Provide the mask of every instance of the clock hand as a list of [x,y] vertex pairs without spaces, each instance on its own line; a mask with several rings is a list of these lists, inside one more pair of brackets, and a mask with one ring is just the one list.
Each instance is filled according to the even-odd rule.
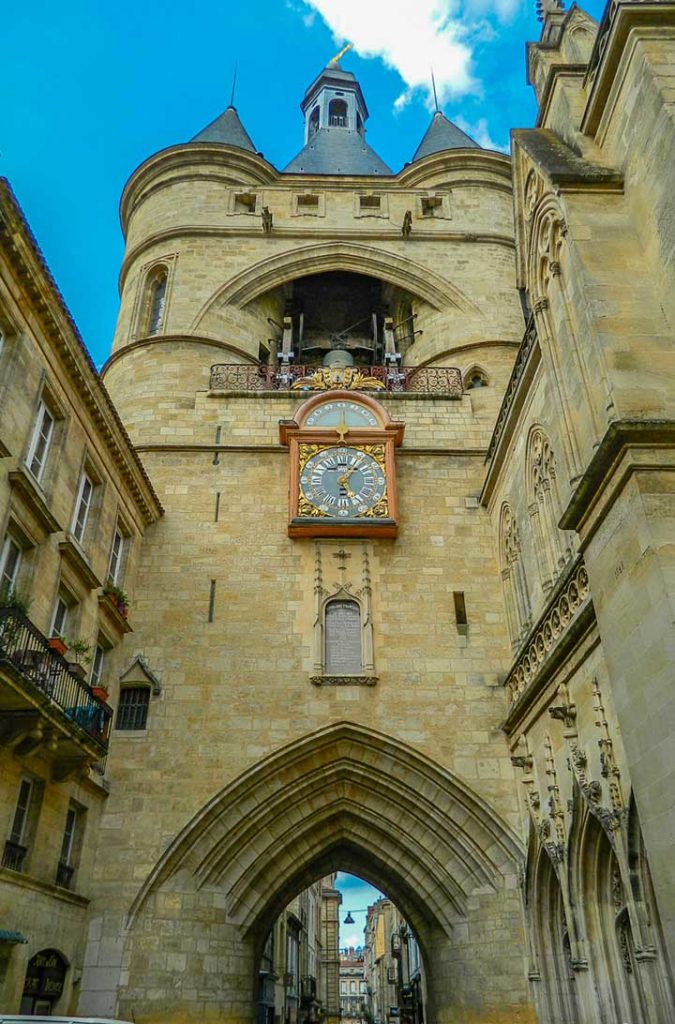
[[349,477],[352,473],[348,473],[338,478],[338,482],[340,486],[344,488],[347,493],[349,497],[356,497],[355,492],[349,487],[348,483]]

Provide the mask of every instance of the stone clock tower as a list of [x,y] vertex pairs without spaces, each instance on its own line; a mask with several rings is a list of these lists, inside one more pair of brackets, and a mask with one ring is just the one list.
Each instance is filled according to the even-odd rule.
[[[638,570],[628,554],[613,581],[587,517],[605,515],[593,497],[628,436],[616,423],[648,419],[639,449],[657,474],[664,397],[648,374],[631,394],[588,303],[631,318],[599,269],[589,236],[611,240],[613,267],[641,267],[642,194],[607,121],[609,78],[620,65],[638,84],[651,59],[647,32],[641,73],[618,59],[626,32],[593,50],[597,25],[575,6],[568,12],[546,0],[541,41],[529,50],[529,68],[542,104],[541,127],[514,135],[514,159],[482,148],[437,111],[409,164],[394,174],[366,142],[367,105],[355,75],[332,62],[311,84],[302,102],[306,131],[298,155],[281,171],[260,155],[232,106],[194,138],[149,157],[130,177],[120,205],[125,240],[119,321],[103,379],[165,508],[144,537],[125,646],[154,674],[145,730],[115,730],[80,1011],[165,1024],[253,1024],[261,951],[274,918],[303,887],[342,868],[386,890],[414,929],[426,967],[428,1024],[593,1021],[611,1004],[621,1020],[666,1021],[670,990],[666,951],[673,934],[657,924],[667,890],[667,859],[645,788],[631,781],[641,748],[613,694],[622,664],[605,654],[606,636],[623,643],[615,581]],[[641,282],[649,359],[664,358],[670,292],[664,270]],[[634,8],[646,20],[652,5],[624,3],[608,33]],[[658,595],[666,577],[652,564],[649,594]],[[636,806],[651,822],[643,845]],[[601,594],[596,620],[593,579]]]
[[[510,166],[506,156],[481,149],[438,113],[414,160],[395,176],[365,142],[367,108],[355,76],[333,64],[307,89],[305,146],[283,173],[262,159],[232,107],[193,140],[152,156],[133,174],[121,202],[126,244],[116,342],[103,376],[166,509],[143,551],[132,648],[148,659],[162,683],[162,696],[151,703],[145,737],[119,735],[109,813],[120,817],[123,855],[111,855],[102,927],[124,928],[124,971],[119,1007],[166,1021],[217,1019],[249,1024],[250,978],[264,930],[301,880],[336,865],[380,881],[416,926],[430,963],[429,1019],[454,1021],[455,1006],[506,1001],[520,1020],[530,1019],[519,948],[491,965],[491,994],[481,993],[486,931],[495,920],[513,936],[522,932],[516,877],[519,852],[517,796],[507,746],[496,728],[506,709],[496,653],[508,646],[495,553],[478,505],[485,452],[525,323],[513,282],[513,229]],[[176,1004],[171,972],[142,972],[169,904],[187,974],[198,971],[200,999]],[[240,824],[220,825],[243,798],[256,810],[244,836]]]

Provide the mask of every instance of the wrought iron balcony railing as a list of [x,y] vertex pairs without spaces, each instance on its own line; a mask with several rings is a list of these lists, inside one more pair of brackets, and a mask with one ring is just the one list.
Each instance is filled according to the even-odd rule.
[[21,871],[27,852],[27,847],[10,840],[6,840],[2,857],[2,866],[17,871]]
[[459,399],[464,391],[461,372],[458,368],[433,366],[400,368],[384,366],[334,368],[311,365],[270,366],[254,364],[216,364],[211,367],[210,391],[295,391],[302,392],[329,390],[333,388],[378,392],[399,392],[440,394]]
[[70,865],[66,862],[60,861],[57,868],[56,877],[56,885],[63,888],[70,889],[74,872],[74,866]]
[[50,648],[47,638],[40,632],[24,614],[13,608],[1,608],[0,613],[0,663],[7,662],[27,681],[58,706],[67,718],[107,750],[107,740],[112,712],[109,706],[94,696],[90,688],[71,668],[66,659]]

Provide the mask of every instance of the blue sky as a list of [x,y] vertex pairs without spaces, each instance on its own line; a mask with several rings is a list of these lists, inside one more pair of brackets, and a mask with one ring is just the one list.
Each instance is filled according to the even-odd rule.
[[[368,141],[395,171],[410,159],[430,119],[429,65],[433,63],[442,108],[482,143],[507,147],[509,127],[530,127],[536,114],[532,91],[525,82],[524,46],[539,35],[534,0],[259,0],[255,4],[229,0],[213,3],[166,0],[161,4],[75,0],[59,5],[39,0],[29,4],[12,4],[3,15],[3,102],[0,111],[0,173],[9,179],[97,364],[109,353],[118,304],[117,277],[124,247],[118,220],[119,197],[130,173],[149,155],[166,146],[188,140],[228,105],[234,64],[239,64],[235,103],[254,143],[280,169],[302,148],[302,120],[298,105],[308,84],[348,38],[356,45],[342,63],[359,77],[370,111]],[[602,0],[589,0],[583,7],[598,19]]]
[[[341,892],[343,897],[342,904],[340,908],[340,930],[339,939],[341,948],[364,946],[364,930],[366,922],[366,909],[384,894],[367,882],[353,875],[339,872],[337,877],[336,886]],[[354,925],[344,925],[344,919],[350,911],[354,920]]]

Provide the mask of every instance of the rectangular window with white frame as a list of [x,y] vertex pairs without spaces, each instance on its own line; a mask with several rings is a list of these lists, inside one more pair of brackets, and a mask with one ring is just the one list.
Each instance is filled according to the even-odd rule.
[[113,537],[113,541],[111,549],[108,577],[110,582],[117,586],[121,583],[123,572],[123,561],[125,550],[125,538],[118,524]]
[[30,472],[39,484],[42,480],[51,444],[53,439],[55,420],[53,414],[42,399],[39,406],[26,460],[27,465]]
[[56,877],[56,885],[68,889],[73,888],[73,879],[75,871],[79,863],[86,809],[71,801],[67,811]]
[[92,660],[92,664],[90,678],[90,682],[92,686],[100,685],[104,677],[105,670],[106,650],[101,643],[97,643]]
[[67,865],[71,865],[77,820],[77,810],[71,805],[68,810],[66,820],[62,842],[60,861]]
[[0,555],[0,595],[7,597],[15,593],[21,562],[22,552],[20,547],[14,538],[8,534],[5,538]]
[[70,624],[71,614],[71,605],[61,592],[57,598],[52,619],[50,634],[52,637],[57,636],[65,636]]
[[29,843],[31,818],[35,799],[35,784],[32,779],[24,776],[20,782],[18,795],[8,839],[5,844],[2,860],[2,865],[12,870],[19,871],[25,870],[25,861]]
[[84,540],[87,526],[92,506],[92,501],[94,489],[94,483],[85,470],[81,475],[71,527],[71,531],[78,543],[82,544]]

